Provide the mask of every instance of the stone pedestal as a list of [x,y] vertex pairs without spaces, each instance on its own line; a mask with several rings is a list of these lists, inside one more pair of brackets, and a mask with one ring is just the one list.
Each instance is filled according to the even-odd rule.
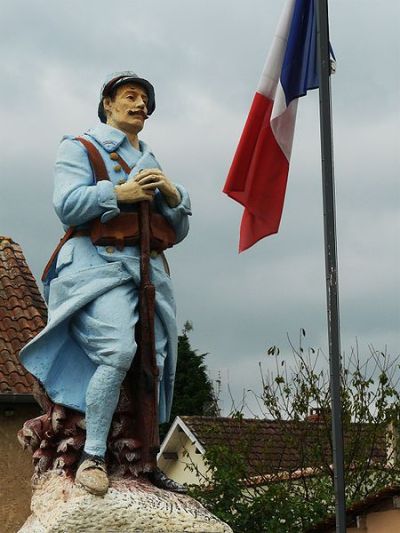
[[83,533],[98,532],[111,533],[115,532],[132,533],[232,533],[231,528],[207,511],[204,507],[191,497],[159,489],[143,478],[131,479],[112,477],[110,489],[104,497],[95,496],[88,493],[81,487],[74,485],[73,481],[62,471],[53,470],[41,475],[33,482],[33,493],[31,505],[32,513],[18,533]]

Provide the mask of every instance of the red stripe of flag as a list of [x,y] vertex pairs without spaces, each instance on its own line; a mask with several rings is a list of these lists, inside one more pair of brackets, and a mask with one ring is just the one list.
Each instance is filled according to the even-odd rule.
[[283,207],[289,167],[289,163],[277,142],[271,128],[270,120],[273,102],[260,93],[256,93],[238,146],[223,191],[245,207],[240,230],[239,253],[250,247],[263,237],[277,233],[281,218]]

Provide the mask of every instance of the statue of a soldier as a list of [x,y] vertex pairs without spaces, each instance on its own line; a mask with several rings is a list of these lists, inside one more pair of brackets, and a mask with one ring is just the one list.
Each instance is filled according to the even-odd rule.
[[[98,113],[101,123],[79,137],[66,136],[61,142],[56,163],[54,199],[55,210],[67,232],[49,263],[44,279],[50,318],[45,329],[21,351],[21,361],[43,386],[52,402],[85,413],[86,435],[84,450],[75,479],[93,494],[105,494],[109,485],[104,459],[111,422],[119,399],[121,386],[139,350],[133,333],[139,318],[139,293],[143,256],[140,243],[143,222],[140,218],[140,206],[148,205],[149,269],[151,282],[155,288],[154,336],[156,367],[158,371],[157,393],[159,422],[168,421],[170,414],[176,364],[177,336],[173,291],[163,250],[184,239],[187,234],[190,200],[184,188],[171,182],[164,174],[150,148],[137,138],[145,121],[155,108],[154,86],[133,72],[122,72],[111,75],[102,88]],[[180,487],[154,469],[153,474],[159,486],[179,491]]]

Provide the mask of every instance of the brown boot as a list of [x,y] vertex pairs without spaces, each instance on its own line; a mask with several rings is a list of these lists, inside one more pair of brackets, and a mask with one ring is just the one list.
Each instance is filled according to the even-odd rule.
[[101,496],[105,494],[109,487],[109,482],[104,460],[98,457],[92,456],[85,454],[82,458],[81,462],[76,473],[75,482],[83,486],[89,493]]

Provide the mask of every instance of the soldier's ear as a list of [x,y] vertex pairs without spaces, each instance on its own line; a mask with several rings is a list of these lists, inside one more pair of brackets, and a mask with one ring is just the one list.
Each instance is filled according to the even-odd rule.
[[105,113],[108,116],[111,112],[111,104],[112,100],[111,97],[108,96],[103,99],[103,105]]

